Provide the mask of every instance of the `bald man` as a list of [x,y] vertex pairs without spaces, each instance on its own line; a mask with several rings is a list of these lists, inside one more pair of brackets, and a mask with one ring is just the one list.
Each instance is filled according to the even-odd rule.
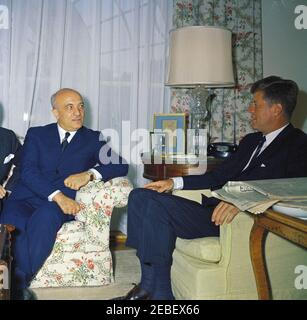
[[[91,130],[83,126],[85,108],[82,96],[76,90],[64,88],[58,91],[51,98],[52,112],[58,122],[46,126],[30,128],[27,133],[21,156],[21,181],[16,187],[13,194],[5,204],[0,219],[0,223],[16,226],[13,233],[14,283],[15,287],[13,299],[34,299],[33,293],[28,288],[32,279],[41,267],[51,252],[55,241],[57,232],[65,222],[72,220],[82,207],[75,200],[76,191],[93,179],[107,181],[113,178],[127,175],[128,165],[106,145],[105,141],[101,139],[100,132]],[[102,147],[108,152],[100,152]],[[110,163],[109,159],[115,159],[114,163]]]

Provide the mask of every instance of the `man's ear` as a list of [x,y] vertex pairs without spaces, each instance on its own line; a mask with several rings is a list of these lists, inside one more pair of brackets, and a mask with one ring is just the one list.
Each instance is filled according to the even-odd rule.
[[59,118],[59,113],[57,109],[53,107],[52,110],[52,112],[56,119],[57,121]]
[[279,115],[283,114],[283,106],[279,103],[275,103],[274,106],[274,114],[277,116],[281,116]]

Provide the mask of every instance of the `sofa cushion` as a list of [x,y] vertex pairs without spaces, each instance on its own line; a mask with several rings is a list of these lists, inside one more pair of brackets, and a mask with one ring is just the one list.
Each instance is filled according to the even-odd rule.
[[206,262],[219,262],[221,258],[221,247],[219,237],[208,237],[195,239],[190,240],[186,239],[177,238],[176,245],[176,249],[186,255],[199,260]]

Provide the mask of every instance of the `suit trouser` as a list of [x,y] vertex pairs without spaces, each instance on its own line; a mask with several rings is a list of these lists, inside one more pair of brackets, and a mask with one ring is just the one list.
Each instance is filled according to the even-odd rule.
[[164,266],[172,264],[172,254],[175,247],[176,238],[192,239],[209,236],[219,236],[219,227],[214,225],[211,221],[211,216],[213,211],[213,207],[205,207],[196,202],[166,193],[160,193],[146,189],[134,189],[129,196],[128,207],[127,246],[134,247],[137,251],[137,255],[142,263],[151,263],[157,265]]
[[56,203],[43,200],[37,198],[33,198],[25,201],[11,200],[6,201],[3,209],[4,217],[0,220],[4,220],[4,223],[15,225],[16,229],[13,233],[12,253],[13,255],[13,267],[15,274],[16,288],[23,288],[28,287],[32,279],[42,266],[52,250],[58,230],[60,229],[64,222],[75,219],[72,216],[63,214],[60,208]]

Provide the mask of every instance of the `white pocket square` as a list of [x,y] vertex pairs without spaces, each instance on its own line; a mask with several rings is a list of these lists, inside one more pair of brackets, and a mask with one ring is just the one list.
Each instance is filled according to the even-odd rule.
[[15,156],[14,154],[10,154],[6,157],[5,158],[3,164],[6,164],[10,162]]
[[261,164],[261,167],[266,167],[266,165],[265,164]]

